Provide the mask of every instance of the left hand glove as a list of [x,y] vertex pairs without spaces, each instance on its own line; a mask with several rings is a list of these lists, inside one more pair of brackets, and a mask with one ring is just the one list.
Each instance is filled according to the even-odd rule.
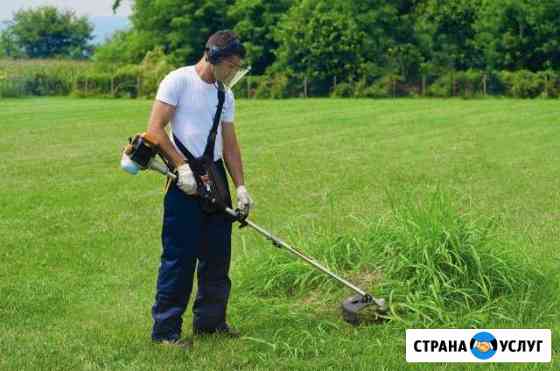
[[247,190],[245,186],[243,185],[239,185],[236,190],[237,196],[237,206],[240,211],[246,216],[248,215],[251,208],[254,207],[254,203]]

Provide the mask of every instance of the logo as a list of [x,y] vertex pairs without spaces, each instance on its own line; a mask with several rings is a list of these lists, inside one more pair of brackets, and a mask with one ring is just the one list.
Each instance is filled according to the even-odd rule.
[[483,360],[487,360],[495,355],[498,348],[498,342],[492,334],[488,332],[479,332],[472,337],[470,341],[470,349],[472,354],[479,359]]
[[406,361],[413,363],[433,363],[446,362],[461,363],[465,362],[480,363],[498,362],[515,363],[550,363],[552,358],[552,338],[550,329],[406,329]]

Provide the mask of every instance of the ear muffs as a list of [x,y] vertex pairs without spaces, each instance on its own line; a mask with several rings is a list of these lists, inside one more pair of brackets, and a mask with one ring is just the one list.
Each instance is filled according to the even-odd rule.
[[222,58],[227,57],[233,55],[238,55],[242,58],[245,58],[246,50],[238,39],[233,39],[229,44],[222,48],[217,47],[216,45],[207,44],[205,49],[207,54],[207,61],[213,65],[219,64]]
[[207,54],[207,59],[210,64],[215,65],[219,64],[220,60],[222,57],[221,49],[217,47],[212,45],[213,46],[207,46],[206,50]]

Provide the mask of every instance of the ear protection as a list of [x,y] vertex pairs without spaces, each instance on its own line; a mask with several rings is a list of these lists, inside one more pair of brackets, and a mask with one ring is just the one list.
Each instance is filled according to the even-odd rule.
[[217,46],[207,43],[205,50],[207,53],[207,59],[210,64],[214,65],[219,64],[222,59],[229,56],[234,55],[238,55],[242,58],[246,57],[245,56],[245,49],[238,39],[232,39],[226,46],[221,48]]

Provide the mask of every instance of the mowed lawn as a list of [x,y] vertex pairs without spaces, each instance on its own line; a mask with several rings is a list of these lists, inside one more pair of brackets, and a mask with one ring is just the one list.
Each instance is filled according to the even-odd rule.
[[[235,340],[208,338],[196,340],[190,352],[153,345],[150,341],[151,310],[159,261],[163,178],[152,172],[133,177],[119,169],[120,152],[128,137],[146,128],[151,102],[144,100],[36,98],[0,101],[0,271],[0,369],[56,369],[203,370],[272,369],[392,370],[406,368],[404,327],[391,323],[353,328],[343,322],[338,312],[340,301],[352,293],[345,290],[323,297],[315,290],[311,301],[305,295],[257,297],[250,293],[251,282],[240,273],[248,255],[284,254],[252,231],[234,229],[232,277],[233,285],[228,318],[245,336]],[[247,186],[257,204],[251,219],[305,251],[306,242],[323,228],[359,236],[364,228],[360,221],[385,217],[390,211],[388,195],[409,189],[420,194],[438,186],[481,214],[500,219],[499,237],[512,242],[547,272],[557,272],[552,280],[560,278],[560,163],[560,100],[354,100],[302,99],[281,101],[237,101],[236,126],[244,157]],[[535,313],[534,320],[518,326],[553,329],[554,363],[550,365],[516,365],[516,369],[558,368],[560,316],[553,319]],[[414,365],[414,369],[471,369],[469,365]],[[185,315],[184,334],[190,337],[190,306]],[[550,300],[551,306],[558,302],[559,290]],[[495,365],[489,368],[512,369],[512,365]]]

